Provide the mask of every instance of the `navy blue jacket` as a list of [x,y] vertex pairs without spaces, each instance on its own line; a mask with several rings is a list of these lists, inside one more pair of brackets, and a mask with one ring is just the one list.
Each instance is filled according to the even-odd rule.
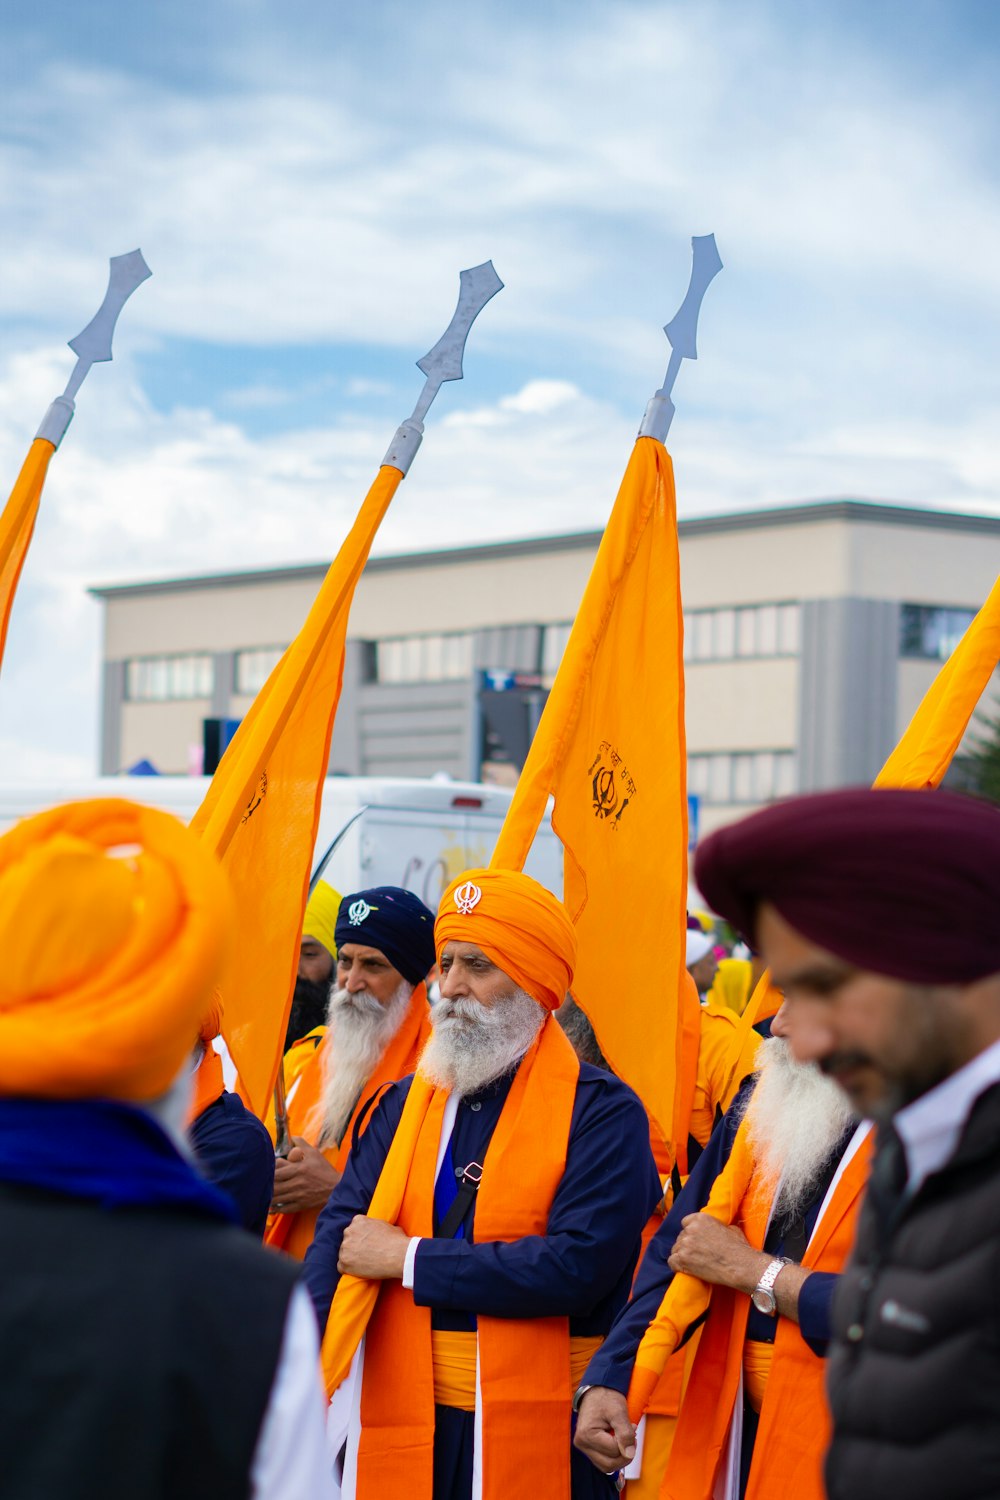
[[204,1177],[228,1195],[236,1205],[241,1224],[259,1238],[263,1236],[272,1195],[275,1163],[274,1149],[267,1130],[259,1119],[247,1110],[237,1095],[224,1091],[219,1099],[205,1109],[190,1126],[188,1135],[195,1152],[197,1164]]
[[[435,1328],[472,1329],[476,1314],[515,1318],[568,1315],[572,1334],[604,1335],[626,1299],[638,1253],[642,1228],[662,1193],[649,1143],[648,1121],[638,1098],[614,1076],[582,1063],[572,1115],[565,1171],[554,1198],[545,1235],[529,1236],[510,1242],[474,1242],[474,1204],[466,1218],[464,1239],[424,1239],[415,1259],[414,1297],[418,1305],[431,1306]],[[343,1231],[355,1214],[366,1214],[412,1080],[408,1078],[389,1087],[380,1100],[320,1218],[304,1264],[304,1279],[324,1327],[338,1279],[337,1258]],[[512,1074],[460,1102],[451,1141],[455,1166],[482,1161],[513,1079]]]

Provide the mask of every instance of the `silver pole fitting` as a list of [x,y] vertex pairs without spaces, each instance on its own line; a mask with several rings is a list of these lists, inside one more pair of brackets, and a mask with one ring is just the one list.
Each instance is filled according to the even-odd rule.
[[403,421],[397,430],[383,461],[383,466],[393,466],[405,476],[421,443],[423,435],[423,426],[411,420]]
[[676,408],[669,396],[661,388],[648,402],[638,433],[638,437],[651,437],[665,444]]
[[69,426],[75,411],[74,402],[63,395],[55,399],[49,407],[36,434],[36,439],[48,440],[57,450]]

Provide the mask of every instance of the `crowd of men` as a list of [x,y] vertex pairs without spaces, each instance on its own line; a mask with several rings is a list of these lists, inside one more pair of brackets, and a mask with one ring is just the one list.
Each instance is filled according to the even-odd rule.
[[[981,1500],[1000,1494],[1000,1354],[994,1290],[1000,1247],[1000,809],[950,793],[852,790],[787,800],[710,836],[698,849],[694,875],[705,902],[753,951],[721,977],[709,936],[692,921],[680,1014],[697,1051],[686,1139],[672,1155],[628,1084],[611,1073],[589,1020],[572,999],[576,933],[562,902],[524,874],[494,868],[465,871],[445,889],[436,913],[398,887],[339,894],[319,881],[307,906],[276,1115],[261,1123],[225,1085],[216,1040],[235,915],[225,875],[198,839],[167,815],[119,800],[69,804],[25,821],[0,839],[0,1331],[7,1364],[0,1414],[4,1497],[258,1497],[262,1499],[593,1500],[625,1490],[631,1500],[874,1500],[885,1495]],[[608,952],[628,937],[628,912],[608,912]]]

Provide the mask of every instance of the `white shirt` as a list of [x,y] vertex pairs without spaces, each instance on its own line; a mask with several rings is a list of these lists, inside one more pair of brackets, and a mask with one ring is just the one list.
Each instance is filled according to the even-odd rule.
[[331,1500],[337,1495],[325,1434],[326,1400],[320,1376],[318,1331],[315,1312],[303,1286],[297,1286],[290,1299],[279,1360],[251,1467],[251,1500]]
[[908,1168],[907,1192],[912,1195],[930,1175],[943,1167],[955,1151],[963,1128],[977,1099],[990,1087],[1000,1081],[1000,1039],[947,1079],[898,1112],[893,1122],[903,1143]]

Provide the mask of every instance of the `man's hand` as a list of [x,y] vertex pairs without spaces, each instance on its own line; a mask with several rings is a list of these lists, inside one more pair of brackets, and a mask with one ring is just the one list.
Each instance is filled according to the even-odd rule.
[[329,1163],[323,1153],[301,1138],[293,1138],[293,1146],[287,1159],[276,1158],[272,1211],[294,1213],[324,1205],[340,1179],[340,1175]]
[[402,1279],[406,1253],[410,1237],[400,1228],[380,1220],[357,1214],[344,1231],[338,1259],[338,1272],[370,1279]]
[[627,1466],[635,1455],[636,1447],[635,1430],[629,1418],[626,1397],[617,1390],[596,1386],[585,1392],[580,1402],[574,1439],[574,1445],[587,1456],[598,1469],[605,1473],[612,1473]]
[[739,1227],[724,1225],[703,1212],[685,1216],[682,1221],[682,1228],[667,1262],[673,1272],[685,1272],[709,1283],[725,1285],[749,1294],[754,1290],[771,1259],[768,1254],[751,1248]]

